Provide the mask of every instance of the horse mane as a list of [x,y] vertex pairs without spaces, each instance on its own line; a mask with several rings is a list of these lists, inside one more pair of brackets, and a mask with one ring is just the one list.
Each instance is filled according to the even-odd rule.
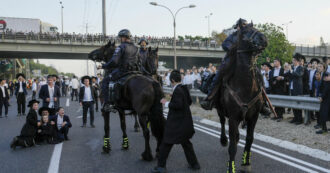
[[225,67],[224,72],[225,76],[224,74],[224,81],[227,82],[228,82],[228,79],[234,74],[237,62],[237,52],[238,44],[234,44],[231,48],[229,52],[228,51],[227,55],[229,59],[229,60],[228,64]]

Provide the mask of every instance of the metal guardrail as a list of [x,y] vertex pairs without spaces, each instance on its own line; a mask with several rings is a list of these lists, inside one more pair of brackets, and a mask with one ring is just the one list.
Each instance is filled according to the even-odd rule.
[[[320,107],[320,102],[318,98],[309,97],[297,96],[274,95],[268,95],[269,98],[273,106],[278,107],[290,108],[304,110],[315,111],[319,111]],[[206,97],[206,94],[205,94],[200,91],[195,89],[191,89],[190,92],[191,96],[196,97]],[[172,88],[167,87],[163,87],[163,91],[166,93],[171,94],[172,92]]]

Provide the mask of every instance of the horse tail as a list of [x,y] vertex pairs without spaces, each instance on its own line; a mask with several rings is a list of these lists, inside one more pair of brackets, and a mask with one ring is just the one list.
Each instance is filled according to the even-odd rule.
[[160,85],[158,82],[153,82],[153,86],[155,95],[154,102],[151,108],[151,113],[149,117],[149,119],[151,126],[151,131],[153,135],[157,138],[157,140],[161,141],[163,137],[165,124],[165,119],[163,115],[163,108],[161,102],[160,104],[160,100],[164,97],[164,94]]

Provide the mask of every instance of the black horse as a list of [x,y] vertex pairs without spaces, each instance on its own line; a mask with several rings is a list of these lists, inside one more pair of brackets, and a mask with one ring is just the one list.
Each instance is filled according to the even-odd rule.
[[[162,98],[163,94],[161,86],[154,80],[152,78],[137,74],[138,75],[133,75],[127,78],[121,91],[121,99],[117,101],[114,107],[118,112],[119,114],[122,132],[123,132],[123,138],[122,149],[127,150],[129,146],[128,138],[126,132],[125,110],[131,110],[133,113],[138,115],[139,122],[141,126],[145,140],[145,150],[142,154],[142,158],[147,161],[151,161],[153,158],[151,151],[149,142],[150,138],[150,132],[148,126],[148,122],[150,122],[151,130],[157,141],[156,155],[158,155],[159,148],[162,140],[163,136],[165,121],[163,114],[163,109],[160,100]],[[93,51],[89,55],[89,59],[96,61],[102,62],[107,61],[111,58],[115,50],[115,44],[110,42],[106,45]],[[103,110],[102,114],[104,118],[104,129],[105,133],[104,138],[104,143],[103,150],[105,153],[109,153],[111,149],[109,134],[110,132],[110,112],[104,112]],[[106,76],[110,72],[106,71]]]
[[220,141],[223,146],[226,146],[228,142],[225,132],[225,126],[226,116],[229,120],[229,149],[228,147],[229,157],[228,168],[227,172],[231,173],[235,172],[235,157],[239,140],[239,125],[241,121],[245,121],[247,124],[247,131],[246,140],[242,162],[242,168],[251,169],[251,146],[253,142],[254,129],[258,118],[258,115],[265,101],[262,92],[262,81],[255,65],[256,59],[258,55],[267,45],[267,40],[264,35],[253,27],[253,23],[243,27],[237,32],[238,36],[238,42],[229,54],[230,58],[230,61],[225,70],[226,72],[221,93],[218,93],[216,104],[217,111],[220,118],[221,126],[221,136]]

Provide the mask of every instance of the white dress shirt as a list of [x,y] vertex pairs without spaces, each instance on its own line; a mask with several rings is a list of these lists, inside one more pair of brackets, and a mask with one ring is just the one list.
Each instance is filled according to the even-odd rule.
[[[172,90],[174,93],[174,91],[179,84],[182,84],[180,83],[179,83],[175,85]],[[167,108],[168,108],[169,102],[167,101],[164,106]]]
[[311,69],[309,72],[309,86],[310,90],[312,90],[313,82],[314,74],[316,70],[317,69]]
[[[293,82],[291,80],[290,89],[293,90]],[[294,66],[293,72],[295,72],[298,66]]]
[[79,81],[75,78],[73,78],[72,81],[72,89],[78,89],[79,85]]
[[5,92],[5,86],[0,86],[1,89],[3,94],[3,98],[5,98],[6,97]]
[[[268,82],[269,76],[269,72],[271,71],[266,72],[265,70],[263,77],[265,88],[269,88],[269,80]],[[268,77],[267,79],[266,75],[267,73]]]
[[85,91],[83,100],[84,102],[88,102],[93,101],[91,90],[91,87],[86,87],[85,85],[84,89],[85,87]]
[[55,86],[51,87],[48,85],[49,96],[50,100],[48,107],[50,108],[54,108],[54,87]]
[[327,73],[330,74],[330,65],[328,65],[327,69]]
[[63,117],[65,116],[61,117],[60,115],[57,115],[57,126],[58,130],[61,129],[63,122]]
[[32,91],[36,91],[37,90],[37,86],[36,82],[33,82],[32,87]]
[[273,73],[274,76],[272,77],[275,77],[279,76],[280,71],[281,67],[277,68],[274,68],[274,75]]
[[23,88],[22,83],[24,82],[19,82],[19,91],[17,92],[22,93],[23,93]]

